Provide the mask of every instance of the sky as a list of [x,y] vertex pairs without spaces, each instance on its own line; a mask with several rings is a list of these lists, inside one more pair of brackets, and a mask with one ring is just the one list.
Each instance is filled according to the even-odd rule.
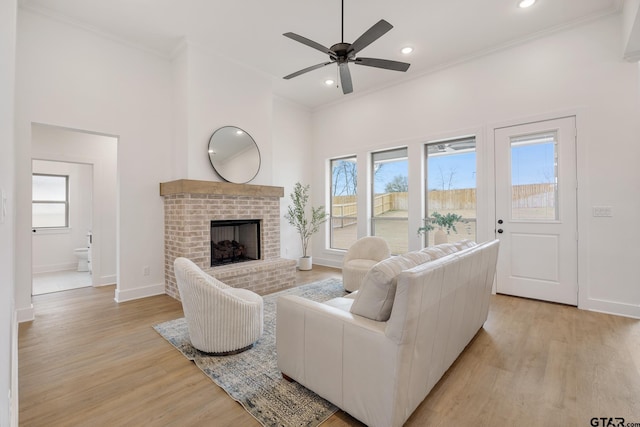
[[[429,156],[427,166],[427,180],[429,190],[476,188],[476,152],[470,152],[446,156]],[[512,184],[517,185],[549,182],[554,177],[554,147],[552,143],[515,146],[512,151]],[[395,176],[400,175],[408,176],[408,160],[383,163],[382,167],[377,171],[374,181],[374,190],[376,194],[383,193],[386,183],[392,181]]]

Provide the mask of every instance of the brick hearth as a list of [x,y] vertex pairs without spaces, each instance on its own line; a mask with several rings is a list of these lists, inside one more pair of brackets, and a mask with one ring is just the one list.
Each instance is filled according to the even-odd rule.
[[[231,286],[249,289],[261,295],[292,287],[295,283],[296,261],[280,258],[280,198],[284,196],[284,189],[280,187],[263,186],[217,182],[185,180],[179,180],[160,184],[160,195],[164,197],[165,247],[165,290],[168,295],[180,300],[172,262],[178,257],[184,257],[191,260],[206,272]],[[257,219],[261,221],[261,260],[211,267],[210,240],[210,228],[212,220],[234,220],[237,219]]]

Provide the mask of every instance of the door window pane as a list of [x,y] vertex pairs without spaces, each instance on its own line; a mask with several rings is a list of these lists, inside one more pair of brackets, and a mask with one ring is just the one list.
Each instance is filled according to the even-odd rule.
[[[454,242],[465,239],[476,240],[476,148],[475,137],[464,138],[427,144],[427,205],[426,209],[427,217],[425,224],[430,230],[426,232],[426,243],[428,247],[445,241]],[[452,218],[451,228],[438,224],[438,218]]]
[[68,227],[68,176],[52,175],[32,174],[32,227],[37,228],[59,228]]
[[348,249],[357,239],[357,169],[356,156],[352,157],[331,160],[330,165],[332,177],[331,186],[331,207],[330,211],[331,219],[331,230],[330,247],[337,249]]
[[407,148],[402,148],[381,152],[373,153],[372,159],[373,163],[372,172],[373,193],[372,202],[372,235],[383,237],[388,243],[393,254],[402,254],[408,252],[408,167]]
[[557,155],[557,143],[556,132],[511,138],[511,174],[512,200],[511,219],[516,220],[532,220],[545,221],[558,219]]

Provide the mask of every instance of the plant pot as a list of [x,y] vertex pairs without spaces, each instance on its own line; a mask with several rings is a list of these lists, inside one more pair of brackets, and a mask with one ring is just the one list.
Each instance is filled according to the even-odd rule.
[[299,258],[299,270],[304,271],[311,270],[312,268],[312,257],[310,256],[305,256],[307,257],[303,257]]
[[436,245],[446,243],[448,243],[448,236],[447,234],[444,230],[440,229],[434,233],[434,244]]

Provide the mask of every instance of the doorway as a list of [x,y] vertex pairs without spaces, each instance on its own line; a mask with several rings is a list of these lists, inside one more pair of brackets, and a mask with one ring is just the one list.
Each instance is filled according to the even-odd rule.
[[93,166],[89,164],[42,160],[33,159],[32,167],[32,296],[84,287],[92,286],[91,263],[93,176]]
[[[57,204],[58,220],[55,227],[41,227],[32,233],[32,294],[40,293],[34,286],[39,274],[43,273],[62,276],[48,283],[45,288],[54,291],[85,286],[109,285],[116,283],[117,255],[117,137],[85,131],[35,123],[31,124],[31,148],[33,165],[40,162],[67,168],[63,170],[48,172],[53,175],[67,176],[68,197],[58,196],[48,201],[50,206]],[[68,208],[66,223],[60,212],[64,212],[59,198],[63,198]],[[82,169],[82,173],[73,172],[73,168]],[[36,235],[42,241],[35,243]],[[88,274],[89,284],[85,278]]]
[[496,197],[495,220],[496,237],[500,240],[500,253],[497,266],[496,289],[498,293],[562,303],[576,306],[578,293],[577,270],[577,216],[576,133],[575,116],[494,129],[494,138]]

